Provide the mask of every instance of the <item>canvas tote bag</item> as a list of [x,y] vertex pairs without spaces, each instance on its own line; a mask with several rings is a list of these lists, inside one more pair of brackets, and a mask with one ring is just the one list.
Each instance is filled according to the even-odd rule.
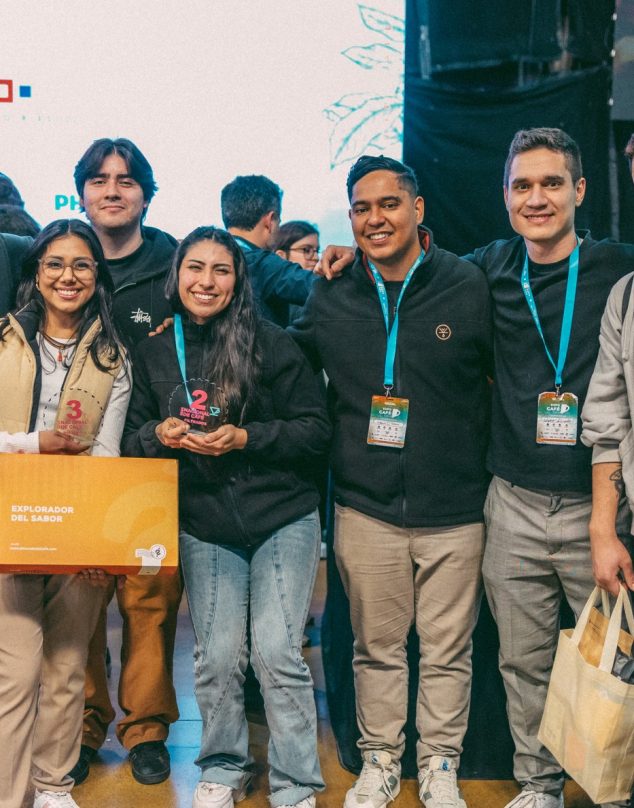
[[[561,631],[538,738],[551,753],[562,767],[586,792],[592,801],[598,804],[629,799],[634,781],[634,685],[623,682],[611,673],[618,645],[626,653],[630,653],[634,632],[634,616],[627,591],[622,587],[611,615],[607,594],[596,587],[588,599],[575,628]],[[603,602],[603,616],[594,606],[601,592]],[[630,634],[620,629],[624,609]]]

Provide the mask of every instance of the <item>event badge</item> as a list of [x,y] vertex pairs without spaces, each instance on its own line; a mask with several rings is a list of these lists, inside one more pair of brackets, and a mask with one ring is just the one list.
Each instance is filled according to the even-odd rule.
[[190,432],[197,434],[205,434],[214,431],[227,421],[226,399],[222,390],[207,379],[199,378],[189,380],[178,385],[171,393],[168,404],[168,410],[170,415],[183,421],[190,426]]
[[563,376],[572,329],[579,265],[580,242],[577,236],[576,245],[569,258],[568,271],[557,362],[555,362],[546,342],[530,283],[528,253],[525,258],[520,280],[523,292],[548,360],[555,372],[555,392],[544,392],[539,394],[537,415],[536,442],[541,444],[574,446],[577,442],[578,400],[574,394],[561,392]]
[[540,444],[567,445],[575,445],[577,440],[578,408],[578,399],[576,395],[569,393],[544,392],[538,395],[537,430],[536,441]]
[[367,442],[372,445],[399,448],[403,448],[405,441],[409,409],[409,399],[395,398],[377,395],[372,397],[371,410]]
[[368,263],[373,276],[385,324],[387,338],[384,368],[384,385],[385,395],[372,397],[367,443],[371,445],[396,448],[400,449],[404,447],[409,411],[409,399],[392,397],[391,393],[394,385],[394,372],[399,324],[399,310],[403,296],[414,274],[424,259],[425,251],[421,249],[419,256],[407,272],[395,307],[393,321],[390,328],[389,303],[384,280],[372,262]]

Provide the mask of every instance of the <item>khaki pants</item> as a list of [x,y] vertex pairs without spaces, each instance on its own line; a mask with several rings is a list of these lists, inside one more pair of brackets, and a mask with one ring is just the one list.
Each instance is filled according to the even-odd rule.
[[21,808],[30,779],[39,790],[68,791],[74,783],[67,775],[77,759],[80,741],[83,703],[84,677],[88,646],[104,595],[103,590],[71,575],[17,575],[1,574],[0,579],[0,805],[4,808]]
[[[139,743],[167,739],[170,724],[178,720],[179,716],[172,676],[174,644],[178,612],[182,591],[181,576],[177,574],[161,576],[129,576],[122,590],[117,590],[118,605],[123,619],[121,670],[118,692],[119,703],[124,714],[116,729],[118,740],[129,750]],[[109,725],[116,715],[109,697],[105,663],[106,649],[106,609],[114,591],[114,583],[109,591],[90,645],[87,669],[83,736],[82,743],[94,749],[100,748],[105,739]]]
[[416,722],[420,740],[417,745],[418,769],[424,768],[432,755],[444,755],[459,763],[470,704],[472,635],[477,620],[481,594],[481,565],[484,547],[484,528],[480,523],[438,528],[399,528],[345,507],[336,506],[335,553],[343,584],[349,599],[354,640],[353,666],[355,682],[357,718],[361,735],[359,746],[362,752],[379,749],[388,751],[396,762],[402,756],[405,740],[403,728],[407,717],[408,676],[406,641],[411,626],[415,623],[420,642],[419,684]]

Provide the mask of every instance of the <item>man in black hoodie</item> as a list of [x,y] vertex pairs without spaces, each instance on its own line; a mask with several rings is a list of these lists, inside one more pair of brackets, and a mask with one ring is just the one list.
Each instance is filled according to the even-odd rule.
[[[102,138],[92,144],[76,165],[74,176],[76,187],[87,217],[102,245],[115,286],[113,306],[116,323],[126,340],[134,345],[172,313],[163,291],[165,278],[178,243],[170,234],[143,224],[149,204],[157,189],[150,164],[135,144],[124,138],[112,139]],[[170,758],[165,744],[170,724],[179,718],[172,676],[173,649],[177,614],[181,596],[181,576],[171,576],[130,576],[117,596],[123,623],[119,702],[125,716],[117,725],[117,737],[129,751],[133,776],[143,784],[159,783],[170,775]],[[105,664],[106,648],[106,619],[105,608],[90,647],[86,683],[86,706],[80,758],[71,773],[77,783],[87,778],[90,763],[105,739],[108,726],[115,716],[108,694]]]
[[302,315],[290,329],[316,369],[324,368],[329,379],[329,402],[334,424],[332,459],[336,502],[335,555],[350,603],[354,642],[354,674],[363,771],[346,796],[345,808],[382,808],[398,795],[406,716],[408,672],[405,645],[410,626],[415,622],[422,646],[417,714],[420,797],[428,808],[466,808],[455,780],[468,716],[471,676],[471,639],[479,606],[481,562],[484,548],[483,506],[488,480],[484,465],[489,421],[487,376],[492,362],[492,339],[489,295],[485,277],[474,266],[435,246],[431,232],[422,226],[424,207],[413,172],[401,163],[385,157],[361,157],[348,176],[351,225],[358,248],[353,266],[332,283],[317,279]]

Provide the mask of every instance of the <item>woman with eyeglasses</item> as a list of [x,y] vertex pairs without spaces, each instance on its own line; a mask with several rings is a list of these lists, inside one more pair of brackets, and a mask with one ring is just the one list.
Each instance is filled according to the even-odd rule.
[[306,221],[298,220],[291,220],[280,226],[271,249],[278,255],[286,259],[297,263],[308,271],[313,271],[318,261],[320,249],[319,244],[319,231],[315,226]]
[[[24,257],[16,310],[0,320],[0,452],[22,453],[117,455],[132,384],[125,356],[111,317],[112,282],[99,241],[90,227],[78,220],[56,220],[42,230]],[[76,808],[70,793],[74,782],[68,775],[79,753],[84,701],[84,674],[88,648],[103,597],[103,590],[96,585],[106,578],[101,570],[87,570],[79,575],[0,574],[0,804],[4,808],[21,808],[31,778],[35,789],[34,808]],[[66,428],[74,422],[81,422],[81,435]]]
[[[271,248],[279,256],[300,265],[303,269],[312,272],[318,262],[320,250],[319,243],[319,231],[315,226],[306,221],[298,220],[291,220],[280,226]],[[293,321],[303,311],[303,306],[290,304],[288,312],[289,323]]]
[[[313,373],[295,343],[282,329],[258,317],[243,255],[230,233],[213,227],[198,227],[180,243],[165,288],[175,314],[173,328],[139,344],[135,360],[135,383],[123,441],[126,455],[178,458],[179,466],[181,564],[195,633],[195,691],[203,722],[201,750],[197,762],[202,774],[193,799],[193,808],[230,808],[243,797],[253,775],[243,690],[249,657],[261,686],[270,734],[268,761],[272,808],[315,808],[315,791],[324,788],[317,755],[316,717],[311,674],[301,655],[301,640],[319,560],[320,532],[313,466],[326,450],[331,430]],[[250,647],[247,638],[247,620],[250,624]]]

